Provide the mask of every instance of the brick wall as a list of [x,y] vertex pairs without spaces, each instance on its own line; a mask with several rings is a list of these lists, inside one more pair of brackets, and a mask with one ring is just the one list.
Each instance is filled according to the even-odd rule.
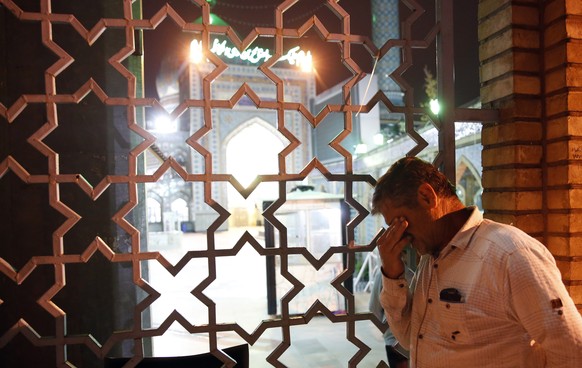
[[483,206],[486,212],[486,217],[507,223],[511,223],[544,242],[555,256],[565,283],[578,306],[582,311],[582,0],[479,0],[479,30],[481,70],[481,96],[484,107],[500,109],[500,121],[484,126],[482,139],[483,145]]

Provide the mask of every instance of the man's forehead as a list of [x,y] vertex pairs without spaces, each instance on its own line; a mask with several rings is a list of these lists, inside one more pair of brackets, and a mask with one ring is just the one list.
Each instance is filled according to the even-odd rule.
[[403,211],[407,211],[414,210],[417,206],[413,203],[407,203],[405,202],[386,199],[386,200],[382,202],[379,208],[381,213],[385,217],[387,221],[391,221],[395,217],[401,216]]
[[402,207],[402,205],[395,200],[389,197],[387,197],[382,201],[381,206],[381,208],[384,210],[388,211],[396,209],[400,207]]
[[381,203],[380,208],[382,214],[386,219],[388,221],[392,220],[392,219],[388,217],[395,216],[395,213],[401,206],[396,205],[392,200],[386,199]]

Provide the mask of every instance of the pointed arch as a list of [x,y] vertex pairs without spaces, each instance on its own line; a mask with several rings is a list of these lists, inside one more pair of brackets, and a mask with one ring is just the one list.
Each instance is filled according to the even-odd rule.
[[456,170],[456,177],[457,179],[456,186],[461,198],[465,205],[475,205],[481,209],[481,195],[483,190],[481,176],[479,172],[472,163],[465,155],[461,155],[457,161]]
[[[241,124],[225,138],[223,147],[226,171],[232,174],[245,188],[253,181],[257,175],[266,174],[279,174],[279,164],[278,155],[288,143],[272,124],[255,116]],[[254,222],[252,218],[256,212],[256,208],[261,208],[261,200],[276,198],[278,193],[276,183],[265,183],[259,185],[247,199],[242,198],[234,188],[229,186],[227,191],[228,207],[237,213],[236,217],[240,219],[241,224]]]

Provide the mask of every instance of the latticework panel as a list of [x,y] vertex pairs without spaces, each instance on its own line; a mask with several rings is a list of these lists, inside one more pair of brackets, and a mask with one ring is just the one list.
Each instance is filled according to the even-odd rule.
[[[406,75],[416,51],[434,49],[443,25],[436,21],[418,37],[412,31],[426,9],[417,0],[396,2],[404,11],[400,36],[375,44],[369,36],[351,33],[351,15],[335,0],[319,1],[317,6],[294,0],[272,4],[269,22],[261,20],[242,37],[229,25],[211,24],[211,5],[204,0],[184,1],[191,12],[184,15],[172,1],[151,7],[144,13],[140,1],[125,0],[64,2],[53,0],[0,0],[4,38],[4,82],[0,87],[0,174],[3,235],[0,246],[0,359],[20,367],[41,356],[47,366],[98,367],[109,356],[131,356],[125,367],[133,367],[154,350],[157,339],[177,329],[184,336],[200,338],[207,349],[230,368],[236,362],[223,352],[225,334],[239,342],[260,345],[267,334],[278,336],[267,350],[263,363],[277,367],[286,366],[284,355],[294,344],[292,330],[321,318],[337,326],[353,353],[344,366],[387,366],[384,360],[369,362],[370,347],[358,330],[364,321],[380,335],[386,326],[371,314],[359,308],[352,283],[359,269],[358,261],[373,250],[382,226],[370,218],[367,202],[377,174],[390,163],[380,155],[369,155],[376,163],[370,166],[346,142],[363,133],[362,118],[379,108],[399,118],[402,139],[408,140],[402,154],[417,155],[430,145],[417,122],[437,128],[442,133],[430,158],[444,167],[449,160],[444,152],[455,148],[446,113],[440,118],[414,101],[414,89]],[[262,261],[277,263],[277,280],[287,285],[277,299],[277,311],[248,329],[234,315],[225,321],[220,312],[229,301],[209,291],[222,279],[223,262],[240,259],[250,251]],[[169,24],[183,35],[199,39],[207,64],[188,79],[189,89],[170,102],[158,96],[144,94],[142,35],[159,31],[161,24]],[[345,213],[339,240],[316,252],[290,238],[282,213],[291,196],[289,189],[313,181],[338,195]],[[341,82],[339,103],[324,103],[317,111],[301,93],[315,88],[309,80],[295,82],[276,65],[291,47],[308,36],[335,49],[334,60],[349,76]],[[242,127],[237,118],[248,115],[248,121],[277,137],[280,149],[268,153],[277,167],[245,184],[228,170],[224,140],[231,140]],[[163,227],[163,214],[152,213],[146,203],[149,194],[161,203],[169,194],[188,203],[207,224],[197,231],[201,242],[176,252],[167,251],[154,244],[154,235],[145,236],[154,223]],[[269,183],[276,194],[259,211],[262,222],[271,226],[275,245],[267,243],[267,234],[240,231],[229,244],[220,244],[221,234],[234,215],[227,205],[227,193],[234,192],[243,202]],[[256,65],[259,78],[240,81],[226,78],[235,67],[211,51],[214,37],[221,36],[241,53],[265,38],[271,44],[271,57]],[[309,286],[296,271],[299,257],[303,268],[322,273],[333,259],[341,259],[327,286],[341,306],[332,308],[325,299],[316,298],[297,313],[293,302]],[[403,58],[388,78],[403,92],[398,103],[380,89],[361,88],[358,101],[353,99],[356,86],[365,87],[372,68],[396,49]],[[147,127],[146,118],[152,111],[161,113],[185,126],[178,152],[165,148],[168,137]],[[286,15],[301,13],[303,8],[325,10],[333,19],[332,26],[315,14],[290,27]],[[327,125],[337,127],[325,145],[332,159],[318,157],[312,133],[328,134]],[[182,298],[171,300],[152,275],[162,275],[168,285],[185,284]],[[438,82],[446,86],[453,68],[443,67]],[[151,307],[163,298],[174,308],[162,311]],[[188,317],[188,303],[194,303],[203,314]],[[219,93],[217,85],[230,85],[233,89],[227,97]],[[223,272],[249,272],[243,264]],[[443,1],[444,7],[429,6],[450,11],[452,1]],[[249,141],[247,145],[261,147],[264,142]],[[264,94],[257,83],[267,83]],[[454,112],[447,113],[452,125]],[[167,187],[151,187],[168,182]]]

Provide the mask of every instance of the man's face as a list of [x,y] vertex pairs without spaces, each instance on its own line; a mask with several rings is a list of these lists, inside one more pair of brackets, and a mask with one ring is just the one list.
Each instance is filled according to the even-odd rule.
[[381,207],[381,213],[387,225],[391,225],[396,219],[401,217],[406,220],[407,226],[403,236],[408,238],[412,247],[421,255],[428,254],[433,254],[439,250],[438,245],[434,243],[436,239],[433,233],[434,225],[435,220],[428,209],[418,204],[414,204],[410,206],[402,205],[393,205],[393,202],[386,199]]

